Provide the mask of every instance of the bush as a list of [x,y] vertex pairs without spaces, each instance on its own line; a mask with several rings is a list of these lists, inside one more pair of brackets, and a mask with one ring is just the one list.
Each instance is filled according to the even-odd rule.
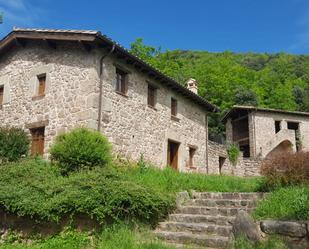
[[229,161],[235,166],[237,163],[238,159],[240,155],[240,150],[238,146],[234,144],[230,144],[227,149],[228,157],[229,157]]
[[11,162],[19,160],[22,156],[26,156],[28,154],[30,141],[27,135],[22,129],[14,127],[4,127],[0,128],[0,163]]
[[126,219],[137,220],[146,223],[154,224],[174,207],[174,199],[167,195],[132,181],[128,181],[116,172],[106,168],[102,168],[98,167],[92,170],[83,170],[67,176],[61,176],[58,168],[40,159],[32,159],[6,165],[0,168],[0,206],[20,216],[34,217],[39,221],[58,221],[65,216],[74,216],[79,214],[83,214],[100,222],[126,220]]
[[271,188],[283,186],[295,185],[300,184],[309,184],[309,152],[299,152],[294,154],[292,153],[281,153],[272,157],[272,158],[264,160],[261,167],[261,174],[266,177],[266,187]]
[[77,128],[68,133],[58,136],[54,145],[50,148],[50,153],[52,161],[58,163],[63,171],[63,173],[67,173],[85,168],[89,169],[98,166],[102,166],[106,165],[110,162],[112,158],[111,153],[111,146],[107,139],[100,133],[96,131],[89,130],[85,128]]

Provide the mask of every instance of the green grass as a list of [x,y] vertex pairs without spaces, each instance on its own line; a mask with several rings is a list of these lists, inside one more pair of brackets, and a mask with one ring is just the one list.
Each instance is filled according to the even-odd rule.
[[0,249],[60,249],[58,248],[65,249],[167,249],[174,248],[163,245],[160,241],[155,239],[148,229],[144,228],[133,228],[123,224],[119,225],[115,225],[105,229],[101,233],[90,235],[84,232],[78,232],[74,230],[65,231],[55,236],[44,239],[34,239],[30,245],[13,235],[12,235],[6,240],[4,244],[0,245]]
[[262,177],[248,178],[244,178],[233,176],[207,175],[192,173],[181,173],[168,167],[163,170],[160,170],[153,167],[144,168],[142,170],[138,167],[122,167],[122,173],[128,180],[140,183],[144,186],[147,186],[158,191],[166,193],[175,193],[186,190],[225,192],[255,192],[260,191],[263,187],[264,181]]
[[268,239],[264,241],[257,243],[253,243],[250,241],[244,238],[240,237],[241,238],[236,238],[233,244],[232,248],[235,249],[288,249],[287,245],[280,239],[276,237],[271,237]]
[[295,186],[293,187],[281,188],[274,191],[269,194],[265,199],[258,203],[258,205],[254,215],[255,218],[260,220],[269,218],[282,219],[298,219],[309,220],[309,186]]
[[157,221],[173,210],[175,203],[175,197],[177,192],[185,190],[212,191],[235,191],[239,192],[256,191],[261,187],[263,181],[259,178],[249,179],[227,176],[210,176],[195,174],[186,174],[177,172],[171,169],[162,170],[144,167],[120,166],[98,167],[92,170],[82,170],[63,177],[59,168],[39,159],[28,159],[17,163],[6,164],[0,167],[0,205],[8,210],[21,216],[34,217],[39,220],[59,221],[62,217],[67,215],[84,214],[100,222],[111,221],[117,221],[127,219],[132,220],[136,219],[142,222],[155,225]]

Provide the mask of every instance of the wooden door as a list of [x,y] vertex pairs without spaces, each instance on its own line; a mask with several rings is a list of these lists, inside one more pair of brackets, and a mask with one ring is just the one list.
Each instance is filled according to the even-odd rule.
[[175,142],[169,140],[168,143],[168,149],[167,153],[168,157],[168,165],[177,170],[178,168],[178,157],[179,143]]
[[226,158],[224,157],[219,157],[219,171],[220,175],[222,172],[222,168],[225,162]]
[[44,127],[40,127],[40,128],[31,129],[32,140],[31,147],[31,155],[43,155],[44,153],[44,135],[45,129]]

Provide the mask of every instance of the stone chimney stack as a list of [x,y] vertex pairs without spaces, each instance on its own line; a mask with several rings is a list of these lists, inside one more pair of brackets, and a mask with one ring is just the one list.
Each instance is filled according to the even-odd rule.
[[193,93],[198,94],[198,88],[197,86],[198,84],[196,80],[192,78],[191,78],[186,82],[187,86],[187,90],[188,89],[193,92]]

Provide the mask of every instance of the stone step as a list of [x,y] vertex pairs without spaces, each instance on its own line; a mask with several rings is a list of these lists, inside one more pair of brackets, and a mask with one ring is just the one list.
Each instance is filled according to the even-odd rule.
[[243,207],[254,208],[256,205],[257,200],[251,200],[247,199],[243,200],[235,199],[193,199],[186,203],[186,205],[198,206],[217,207]]
[[229,217],[217,215],[217,216],[204,215],[196,214],[170,214],[169,217],[169,221],[181,222],[194,223],[205,223],[219,225],[230,225],[234,219],[236,217]]
[[217,248],[221,248],[227,246],[229,241],[228,237],[218,236],[211,235],[209,236],[194,234],[186,232],[174,232],[156,231],[155,233],[157,237],[163,239],[168,242],[173,242],[183,244],[195,245],[207,247]]
[[234,208],[218,207],[213,207],[195,206],[182,206],[177,209],[176,213],[187,214],[194,214],[209,215],[214,216],[218,215],[223,216],[236,216],[239,210],[243,210],[248,212],[249,213],[250,213],[255,209],[251,208],[247,208],[243,207],[239,208],[233,207]]
[[158,229],[162,231],[184,232],[190,232],[194,234],[204,234],[204,235],[208,234],[208,235],[212,234],[216,235],[225,236],[227,237],[230,236],[232,230],[232,226],[230,225],[220,225],[201,223],[195,223],[179,222],[175,222],[169,221],[171,222],[163,222],[159,223]]
[[211,198],[220,199],[244,199],[251,199],[251,200],[255,199],[255,200],[263,198],[265,195],[265,193],[252,192],[244,193],[246,192],[241,193],[225,192],[193,192],[191,196],[195,199],[201,198],[199,199],[207,199]]
[[201,246],[196,245],[184,244],[169,242],[164,242],[163,244],[169,247],[169,248],[184,249],[215,249],[213,248]]

